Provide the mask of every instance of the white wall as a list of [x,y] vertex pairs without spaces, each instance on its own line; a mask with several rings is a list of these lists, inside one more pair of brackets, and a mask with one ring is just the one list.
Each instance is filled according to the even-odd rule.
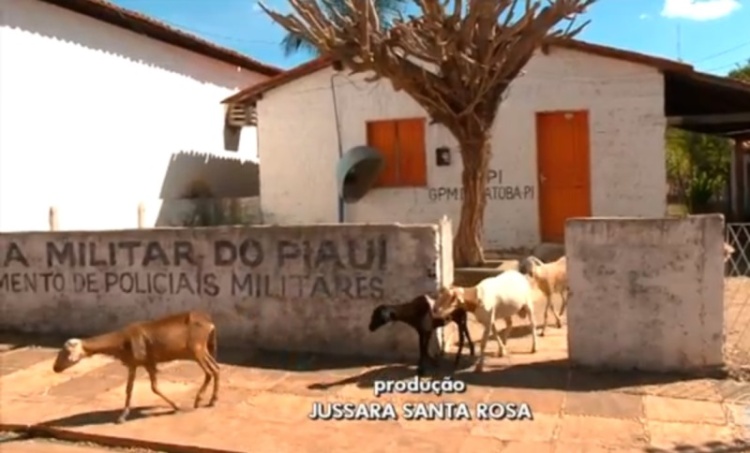
[[[265,76],[170,45],[55,6],[31,0],[1,0],[0,5],[0,175],[0,231],[48,229],[48,206],[53,205],[77,205],[75,219],[69,228],[80,229],[124,228],[132,224],[132,208],[141,200],[173,197],[185,189],[185,174],[192,172],[210,181],[217,196],[231,196],[247,190],[245,177],[227,178],[224,160],[257,161],[257,141],[254,127],[243,130],[240,151],[225,151],[223,136],[224,112],[221,100],[241,88],[265,80]],[[110,208],[105,216],[95,206],[120,204],[129,206],[121,211]],[[199,165],[195,163],[195,152],[200,153]]]
[[[526,76],[514,82],[499,112],[494,131],[491,169],[503,170],[503,185],[532,185],[536,194],[536,156],[535,113],[539,111],[585,109],[590,111],[592,207],[595,216],[662,216],[666,212],[663,95],[663,76],[653,68],[554,47],[549,55],[536,55],[526,67]],[[263,164],[261,171],[261,201],[265,221],[270,223],[337,222],[335,167],[338,158],[337,137],[330,83],[334,71],[326,69],[266,93],[258,105],[259,125],[259,149]],[[367,142],[365,120],[426,116],[423,110],[404,93],[395,93],[386,80],[368,86],[359,76],[350,78],[343,73],[334,77],[343,151]],[[413,189],[375,189],[355,205],[347,205],[345,220],[353,222],[416,222],[433,221],[445,214],[451,217],[456,228],[459,217],[460,201],[432,202],[428,188]],[[498,248],[535,245],[539,239],[537,196],[530,199],[489,201],[485,221],[485,240],[487,247]],[[460,158],[455,140],[441,125],[428,126],[426,141],[429,187],[460,186]],[[443,145],[451,147],[454,164],[447,167],[435,167],[434,149]]]
[[573,363],[607,369],[665,371],[693,371],[705,367],[721,367],[725,361],[723,351],[726,339],[725,314],[723,264],[724,218],[719,213],[675,219],[635,219],[631,218],[581,219],[566,224],[566,249],[568,280],[571,298],[567,315],[569,358]]

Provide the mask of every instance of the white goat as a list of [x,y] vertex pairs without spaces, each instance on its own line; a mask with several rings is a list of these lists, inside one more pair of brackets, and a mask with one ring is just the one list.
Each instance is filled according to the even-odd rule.
[[[546,298],[541,336],[544,336],[546,332],[548,313],[551,311],[556,321],[558,329],[562,327],[562,322],[560,317],[564,314],[567,304],[569,295],[569,290],[567,282],[566,259],[564,256],[555,261],[549,263],[545,263],[533,256],[529,256],[521,267],[523,271],[532,277],[535,281],[537,286],[545,296]],[[562,299],[562,303],[559,316],[555,311],[552,301],[552,296],[556,293],[560,294]]]
[[724,255],[724,259],[723,262],[726,263],[728,262],[735,251],[734,247],[725,242],[724,241],[723,251]]
[[[508,270],[497,276],[488,278],[481,281],[474,287],[442,287],[433,308],[433,316],[439,318],[445,318],[457,309],[461,308],[474,314],[477,320],[485,327],[480,347],[479,359],[475,368],[476,372],[482,372],[486,345],[491,331],[498,345],[498,358],[507,354],[506,345],[509,334],[512,328],[512,316],[517,314],[522,318],[529,316],[532,329],[532,353],[536,352],[537,342],[536,325],[533,310],[533,290],[532,283],[527,277],[515,270]],[[501,339],[494,324],[495,318],[505,319],[506,327]]]

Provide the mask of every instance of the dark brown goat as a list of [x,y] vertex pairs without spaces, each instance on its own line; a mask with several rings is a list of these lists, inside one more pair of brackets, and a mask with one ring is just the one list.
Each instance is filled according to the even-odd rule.
[[454,370],[457,366],[464,346],[464,340],[468,341],[471,356],[474,356],[474,346],[467,327],[467,312],[461,309],[455,311],[446,319],[432,317],[431,312],[432,300],[426,295],[421,295],[407,303],[391,305],[380,305],[373,310],[369,326],[371,332],[376,330],[388,323],[398,321],[408,324],[415,329],[419,337],[419,356],[417,368],[417,375],[421,377],[424,373],[424,363],[426,359],[436,365],[437,360],[429,354],[428,347],[432,332],[439,328],[444,326],[451,322],[455,322],[458,326],[459,344],[454,364]]

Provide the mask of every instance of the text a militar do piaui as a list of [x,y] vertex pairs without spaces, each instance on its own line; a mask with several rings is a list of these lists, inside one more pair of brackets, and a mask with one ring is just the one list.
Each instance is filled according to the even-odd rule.
[[[32,261],[31,254],[22,243],[12,241],[0,247],[0,293],[108,293],[158,295],[238,296],[261,298],[315,298],[382,299],[384,295],[383,271],[387,269],[389,257],[387,237],[311,241],[282,239],[262,241],[247,237],[236,241],[226,239],[202,240],[200,244],[187,240],[48,241],[39,245],[43,255]],[[205,257],[198,257],[198,248],[206,249]]]

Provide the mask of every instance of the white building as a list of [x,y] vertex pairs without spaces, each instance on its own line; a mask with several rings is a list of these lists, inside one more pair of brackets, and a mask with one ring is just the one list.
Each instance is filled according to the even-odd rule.
[[[669,116],[723,113],[706,105],[710,99],[736,106],[739,99],[748,99],[748,89],[722,78],[695,72],[690,65],[578,41],[546,43],[525,67],[525,75],[512,83],[495,123],[485,225],[485,245],[491,248],[507,248],[562,241],[565,218],[581,216],[664,216],[666,211],[665,130]],[[387,79],[367,85],[364,75],[351,76],[335,72],[328,59],[317,59],[225,99],[226,104],[257,106],[261,162],[261,204],[265,221],[278,224],[345,221],[352,222],[432,222],[447,213],[457,226],[460,209],[460,158],[456,141],[443,126],[429,124],[425,111],[404,93],[394,91]],[[356,203],[345,205],[340,218],[336,169],[341,151],[368,144],[380,150],[386,164],[375,187]],[[449,149],[450,165],[438,165],[438,155]]]
[[[206,187],[217,197],[257,196],[257,140],[254,127],[244,128],[238,146],[235,129],[225,127],[225,109],[216,102],[241,88],[277,75],[282,71],[177,30],[142,15],[99,0],[1,0],[0,5],[0,231],[48,230],[50,206],[59,208],[61,229],[103,229],[136,227],[139,202],[183,197],[196,185]],[[152,223],[159,212],[150,212]]]

